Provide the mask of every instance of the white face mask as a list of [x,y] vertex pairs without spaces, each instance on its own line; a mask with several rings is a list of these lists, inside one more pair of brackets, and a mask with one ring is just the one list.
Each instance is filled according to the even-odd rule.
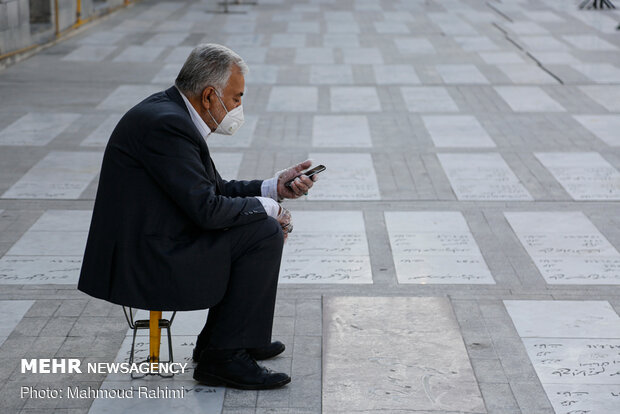
[[217,125],[217,129],[213,132],[218,134],[227,135],[232,135],[243,125],[244,121],[244,117],[242,105],[240,105],[232,110],[228,111],[222,100],[216,91],[215,93],[227,113],[219,125],[212,114],[208,110],[210,116]]

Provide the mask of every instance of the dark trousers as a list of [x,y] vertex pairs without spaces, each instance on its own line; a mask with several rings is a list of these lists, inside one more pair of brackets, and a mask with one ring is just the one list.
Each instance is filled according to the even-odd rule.
[[196,346],[200,348],[219,349],[254,348],[268,345],[271,341],[271,336],[278,280],[283,244],[283,234],[278,221],[270,217],[268,219],[228,229],[224,235],[230,242],[232,257],[232,266],[227,288],[222,300],[209,310],[207,321],[197,340]]

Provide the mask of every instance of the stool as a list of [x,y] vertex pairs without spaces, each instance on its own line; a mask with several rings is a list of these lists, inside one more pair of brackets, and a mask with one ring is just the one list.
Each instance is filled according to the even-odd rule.
[[[148,362],[154,365],[162,362],[167,363],[173,362],[173,354],[171,334],[171,326],[177,311],[174,311],[170,319],[162,319],[162,311],[150,311],[149,319],[136,320],[134,321],[132,308],[123,306],[123,311],[129,326],[133,331],[133,335],[129,361],[130,365],[134,362],[135,354],[135,343],[138,329],[149,329],[149,355],[144,362]],[[168,341],[169,361],[160,361],[160,355],[161,329],[163,328],[167,330]],[[174,372],[168,375],[164,375],[158,372],[155,374],[151,373],[140,375],[131,372],[131,379],[143,378],[147,375],[158,375],[165,378],[170,378],[174,376]]]

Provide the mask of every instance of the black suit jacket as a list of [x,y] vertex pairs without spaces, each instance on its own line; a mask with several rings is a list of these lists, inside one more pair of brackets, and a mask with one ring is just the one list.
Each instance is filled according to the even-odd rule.
[[92,219],[79,281],[78,289],[93,296],[118,304],[151,310],[191,310],[208,308],[220,301],[226,289],[231,265],[230,247],[226,235],[227,228],[266,219],[267,215],[260,202],[252,196],[260,195],[261,181],[225,181],[217,173],[206,144],[191,120],[188,110],[177,89],[172,87],[167,90],[150,96],[127,112],[115,127],[105,150]]

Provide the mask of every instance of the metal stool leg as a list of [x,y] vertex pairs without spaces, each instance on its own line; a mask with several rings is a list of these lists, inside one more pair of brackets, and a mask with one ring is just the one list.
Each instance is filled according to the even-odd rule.
[[151,364],[151,373],[141,375],[131,372],[131,379],[143,378],[147,375],[158,375],[164,377],[173,377],[175,374],[165,375],[161,374],[159,363],[162,362],[160,356],[161,334],[161,329],[165,328],[167,331],[169,359],[163,363],[169,363],[173,362],[173,352],[172,345],[171,326],[176,314],[176,311],[172,313],[170,320],[162,319],[162,311],[149,311],[149,319],[140,320],[134,321],[133,317],[132,308],[122,307],[129,326],[133,331],[131,349],[129,355],[129,364],[135,363],[135,348],[138,329],[149,329],[149,355],[145,362]]
[[150,311],[149,338],[149,360],[152,367],[159,363],[160,357],[160,349],[161,335],[160,320],[162,316],[162,311]]

